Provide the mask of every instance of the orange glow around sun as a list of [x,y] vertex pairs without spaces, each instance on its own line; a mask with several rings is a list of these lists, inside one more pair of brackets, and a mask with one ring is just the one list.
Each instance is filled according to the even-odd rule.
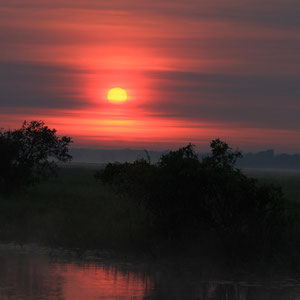
[[124,103],[127,99],[127,94],[126,90],[125,90],[121,88],[111,88],[108,93],[107,98],[111,103],[115,104],[119,104]]

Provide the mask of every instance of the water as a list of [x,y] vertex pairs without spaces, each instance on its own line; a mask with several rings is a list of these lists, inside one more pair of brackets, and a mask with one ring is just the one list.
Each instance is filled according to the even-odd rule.
[[172,299],[227,300],[300,300],[300,281],[296,278],[267,282],[240,280],[231,281],[221,280],[206,280],[202,277],[198,278],[190,272],[184,273],[179,270],[173,271],[161,269],[157,266],[150,268],[145,264],[114,261],[105,257],[101,259],[87,262],[71,259],[66,260],[65,256],[59,257],[46,254],[38,248],[26,247],[22,249],[9,245],[1,245],[0,250],[0,300],[77,300],[116,299],[120,300],[131,299],[165,300]]

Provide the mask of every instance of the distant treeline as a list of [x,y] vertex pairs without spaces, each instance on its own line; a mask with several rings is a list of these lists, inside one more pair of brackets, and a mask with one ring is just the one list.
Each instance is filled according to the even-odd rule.
[[238,161],[237,166],[243,168],[265,168],[288,169],[300,169],[300,154],[279,154],[275,155],[274,150],[268,150],[264,151],[255,153],[248,153],[243,155],[243,158]]
[[[237,166],[241,168],[263,168],[286,169],[300,169],[300,154],[276,154],[275,156],[274,150],[267,150],[255,153],[244,153],[242,158],[237,161]],[[105,163],[118,161],[119,162],[132,162],[140,158],[146,158],[147,156],[146,152],[142,150],[123,149],[117,150],[95,149],[89,149],[71,148],[70,153],[73,157],[73,162],[100,163]],[[162,154],[168,153],[168,151],[149,151],[148,153],[153,163],[158,161]],[[209,154],[202,153],[198,155],[203,158]]]

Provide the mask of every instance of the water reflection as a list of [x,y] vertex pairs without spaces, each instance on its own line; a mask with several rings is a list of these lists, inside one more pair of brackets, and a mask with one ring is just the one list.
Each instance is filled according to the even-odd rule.
[[52,271],[50,266],[44,258],[39,256],[34,256],[22,253],[11,251],[2,251],[0,253],[0,300],[13,299],[22,299],[26,300],[37,299],[65,299],[63,296],[63,278],[61,274]]
[[35,300],[39,299],[52,300],[74,300],[115,299],[140,299],[157,300],[180,299],[217,300],[300,300],[299,280],[294,279],[269,283],[238,281],[234,282],[222,281],[206,281],[202,278],[190,277],[182,274],[165,270],[159,271],[155,268],[150,271],[131,264],[101,263],[94,263],[66,262],[61,259],[53,261],[50,257],[35,251],[22,250],[11,247],[0,246],[0,300]]
[[17,299],[28,300],[42,299],[53,300],[114,299],[143,299],[148,298],[148,293],[151,289],[149,277],[134,272],[128,271],[123,266],[122,270],[117,266],[110,266],[98,264],[89,264],[58,261],[51,261],[49,257],[40,254],[11,249],[0,250],[0,300],[12,300]]

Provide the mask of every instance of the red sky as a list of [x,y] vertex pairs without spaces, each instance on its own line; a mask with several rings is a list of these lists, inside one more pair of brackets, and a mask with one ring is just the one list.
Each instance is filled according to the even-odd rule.
[[[300,4],[298,0],[275,0],[269,1],[247,0],[210,1],[188,0],[153,1],[130,0],[44,0],[1,0],[0,8],[0,127],[7,128],[19,127],[23,120],[42,119],[61,134],[67,134],[74,137],[74,147],[171,149],[190,142],[207,151],[209,141],[218,137],[241,149],[254,151],[272,147],[279,152],[300,152]],[[120,106],[108,102],[106,96],[111,87],[121,87],[127,90],[129,100]]]

